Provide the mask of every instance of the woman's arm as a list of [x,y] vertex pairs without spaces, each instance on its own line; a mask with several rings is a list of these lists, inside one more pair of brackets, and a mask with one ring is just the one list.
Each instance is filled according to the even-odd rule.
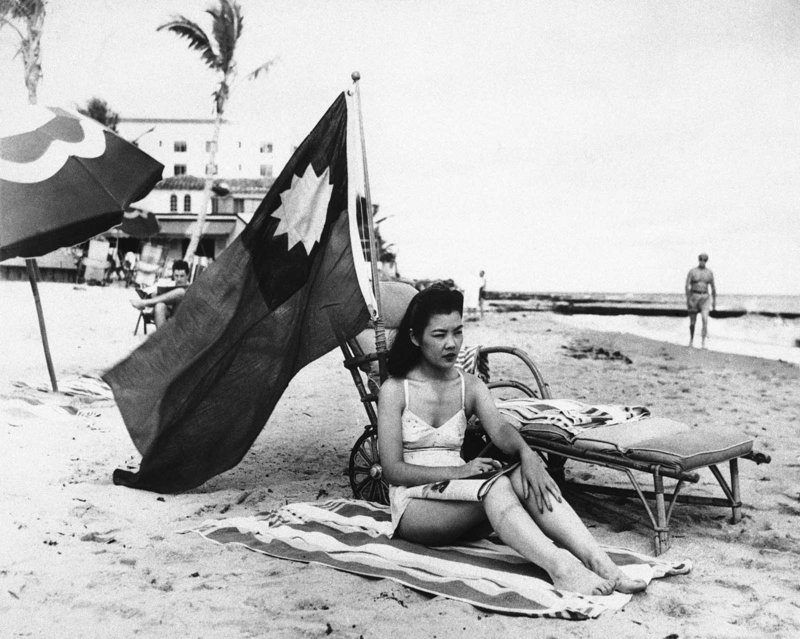
[[561,493],[557,485],[547,472],[545,464],[539,455],[531,450],[517,430],[502,416],[496,407],[492,395],[484,383],[472,375],[465,375],[467,382],[467,405],[470,412],[478,416],[484,429],[495,446],[505,453],[519,458],[523,483],[523,494],[526,499],[532,494],[538,510],[543,513],[544,507],[552,511],[551,496],[561,502]]
[[402,413],[405,407],[405,401],[402,381],[390,378],[383,383],[380,391],[378,407],[378,442],[380,459],[384,478],[392,485],[412,486],[452,479],[467,477],[479,473],[482,467],[491,464],[491,460],[484,458],[473,460],[466,465],[453,467],[427,466],[406,463],[403,459],[402,436]]

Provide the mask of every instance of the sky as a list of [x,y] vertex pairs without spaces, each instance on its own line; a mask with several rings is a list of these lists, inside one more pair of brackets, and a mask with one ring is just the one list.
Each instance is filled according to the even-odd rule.
[[[386,217],[382,234],[396,246],[400,275],[416,278],[453,278],[462,285],[483,268],[490,290],[588,292],[682,292],[686,273],[706,251],[720,294],[800,294],[800,3],[786,0],[671,1],[456,0],[241,0],[245,23],[237,58],[241,78],[266,60],[278,59],[266,77],[237,84],[226,116],[238,122],[268,122],[277,137],[299,144],[358,69],[372,198]],[[215,78],[181,39],[155,28],[179,12],[207,26],[203,12],[212,0],[50,0],[45,25],[40,103],[74,107],[97,95],[124,117],[210,117]],[[0,28],[0,114],[28,100],[11,30]]]

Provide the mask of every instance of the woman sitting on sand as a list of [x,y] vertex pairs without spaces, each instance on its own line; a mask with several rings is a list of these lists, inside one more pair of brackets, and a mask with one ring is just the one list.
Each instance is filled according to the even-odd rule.
[[[562,496],[539,455],[531,451],[517,431],[505,421],[496,408],[488,388],[479,379],[454,367],[462,342],[463,294],[437,284],[417,294],[410,302],[389,353],[388,368],[390,375],[380,390],[378,426],[380,454],[384,475],[389,484],[393,534],[424,545],[442,545],[486,533],[487,521],[503,542],[548,572],[556,588],[587,594],[606,595],[615,590],[628,593],[644,590],[646,582],[627,577],[610,559]],[[468,419],[476,414],[493,443],[502,451],[519,459],[519,466],[507,475],[497,478],[482,501],[449,501],[413,498],[408,487],[475,475],[501,467],[498,461],[482,457],[466,462],[459,456]]]

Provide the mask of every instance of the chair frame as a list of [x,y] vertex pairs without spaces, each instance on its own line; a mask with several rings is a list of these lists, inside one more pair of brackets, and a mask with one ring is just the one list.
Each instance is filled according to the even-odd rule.
[[[688,470],[680,470],[668,465],[627,458],[619,454],[589,450],[577,451],[572,444],[554,441],[528,433],[522,433],[527,443],[547,459],[549,472],[563,489],[572,489],[589,493],[638,498],[643,507],[653,533],[654,553],[658,555],[667,550],[671,542],[670,520],[677,503],[730,507],[732,512],[731,523],[740,522],[742,509],[738,459],[747,459],[759,464],[771,462],[768,455],[754,451],[729,459],[729,477],[725,476],[717,463]],[[388,503],[388,489],[382,475],[377,446],[377,393],[369,390],[362,367],[385,359],[385,354],[363,353],[355,339],[347,339],[340,333],[336,333],[344,358],[344,366],[350,371],[369,421],[351,451],[349,470],[351,487],[357,498]],[[480,348],[477,357],[487,357],[502,354],[518,358],[528,368],[533,384],[511,378],[487,382],[489,389],[512,388],[530,397],[552,399],[551,390],[535,363],[525,351],[512,347],[493,346]],[[567,460],[598,465],[624,474],[632,488],[615,487],[566,480],[565,465]],[[725,497],[714,497],[681,493],[686,486],[700,482],[700,468],[709,468]],[[633,472],[652,475],[653,491],[645,490]],[[498,452],[489,441],[477,454],[485,456]],[[665,485],[665,478],[676,481],[670,492]]]
[[141,323],[143,330],[143,334],[147,336],[147,327],[149,323],[155,326],[155,317],[153,307],[149,307],[140,310],[134,330],[133,335],[137,335],[140,324]]

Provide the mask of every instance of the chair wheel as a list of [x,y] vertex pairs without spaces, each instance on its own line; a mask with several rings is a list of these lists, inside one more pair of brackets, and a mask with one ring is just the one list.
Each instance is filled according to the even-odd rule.
[[369,428],[358,438],[351,451],[349,463],[349,479],[354,496],[359,499],[385,504],[389,503],[388,485],[383,478],[378,452],[377,433],[373,428]]

